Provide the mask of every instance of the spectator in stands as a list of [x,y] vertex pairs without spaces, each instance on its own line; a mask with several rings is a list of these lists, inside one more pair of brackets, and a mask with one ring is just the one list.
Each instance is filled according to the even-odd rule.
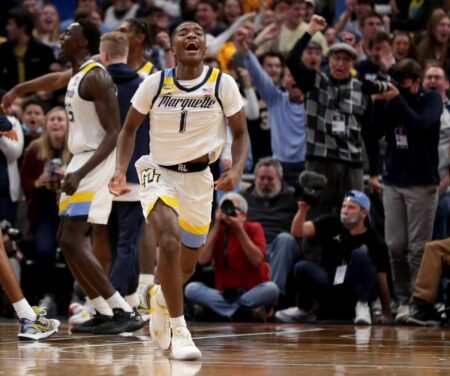
[[[275,317],[278,321],[293,322],[313,319],[316,313],[313,307],[314,300],[318,301],[320,305],[330,305],[330,301],[336,303],[333,299],[333,295],[336,291],[334,286],[344,285],[345,295],[356,296],[355,316],[354,323],[371,325],[372,321],[369,303],[375,299],[377,286],[382,304],[383,312],[382,322],[391,322],[389,289],[386,276],[389,268],[389,258],[386,244],[371,227],[368,217],[370,209],[370,199],[360,191],[352,190],[345,195],[340,212],[340,217],[333,215],[324,215],[312,221],[305,221],[310,205],[303,201],[299,201],[298,210],[292,224],[292,234],[297,237],[308,238],[317,238],[322,244],[322,255],[320,264],[304,260],[298,262],[294,268],[294,275],[296,283],[297,301],[297,306],[276,312]],[[333,306],[331,314],[334,314],[343,307]]]
[[324,33],[328,46],[330,47],[335,43],[337,42],[337,36],[336,29],[333,27],[328,27],[326,30],[325,35]]
[[55,308],[56,272],[55,268],[57,244],[56,238],[59,221],[57,199],[60,182],[64,174],[64,167],[69,162],[70,154],[67,147],[68,129],[68,123],[66,111],[61,107],[55,107],[47,113],[43,132],[36,140],[32,141],[27,150],[21,168],[21,181],[28,205],[28,213],[29,229],[33,236],[39,278],[38,283],[38,290],[41,300],[40,305],[46,305],[50,311]]
[[0,45],[0,88],[8,90],[18,83],[40,76],[49,72],[51,64],[55,61],[51,48],[37,41],[32,35],[34,22],[31,13],[21,8],[15,8],[8,13],[7,24],[8,41]]
[[439,136],[439,167],[438,167],[440,179],[439,188],[439,197],[433,231],[433,240],[444,239],[449,236],[450,194],[448,190],[450,183],[450,178],[449,174],[450,162],[449,152],[450,144],[450,104],[446,93],[450,86],[447,75],[443,68],[437,64],[432,64],[427,67],[425,71],[423,85],[426,90],[436,90],[441,96],[443,103],[443,111],[441,116],[441,120]]
[[439,12],[434,12],[434,13],[428,22],[426,33],[424,38],[417,48],[418,60],[423,69],[429,61],[435,61],[442,65],[447,71],[450,67],[450,51],[448,48],[448,44],[450,37],[450,18],[447,14]]
[[341,201],[345,193],[352,189],[363,191],[362,147],[362,136],[365,125],[369,117],[368,104],[369,99],[362,91],[362,83],[351,77],[351,71],[357,56],[355,49],[344,43],[336,43],[331,47],[328,60],[330,67],[329,74],[321,73],[307,67],[300,58],[309,42],[316,31],[325,29],[326,23],[322,17],[314,16],[308,27],[307,32],[298,41],[290,53],[286,63],[292,73],[297,84],[306,97],[306,111],[308,115],[306,121],[307,134],[306,155],[306,170],[314,171],[327,176],[328,183],[320,198],[318,203],[310,212],[311,218],[326,213],[338,212]]
[[390,36],[383,32],[378,32],[373,34],[369,43],[369,58],[360,62],[356,67],[360,79],[365,80],[387,80],[389,77],[389,69],[395,64],[395,60],[392,49]]
[[45,107],[43,101],[33,95],[22,102],[22,128],[24,136],[24,148],[26,149],[32,141],[40,136],[44,128],[45,120]]
[[242,11],[242,3],[238,0],[225,0],[223,5],[221,19],[224,24],[228,27],[238,18],[243,14]]
[[[200,282],[190,282],[185,289],[185,296],[191,302],[208,308],[224,318],[239,321],[247,317],[251,320],[266,321],[265,308],[275,306],[279,292],[277,285],[270,281],[269,272],[270,268],[266,261],[266,243],[263,229],[260,223],[247,221],[247,201],[238,193],[228,193],[223,196],[216,212],[215,221],[209,233],[204,248],[199,256],[198,262],[203,265],[214,260],[215,272],[215,288],[211,288]],[[221,205],[226,202],[233,205],[227,208]]]
[[415,45],[409,33],[402,31],[395,31],[393,35],[392,41],[393,53],[397,63],[406,58],[416,59]]
[[97,5],[95,0],[78,0],[76,8],[73,13],[73,17],[63,20],[60,25],[60,31],[63,32],[67,29],[67,27],[77,20],[83,18],[88,18],[97,25],[99,29],[102,33],[110,31],[108,27],[104,25],[103,20],[103,13],[101,9]]
[[[441,315],[436,312],[434,305],[436,301],[443,276],[450,277],[450,238],[434,241],[426,244],[423,256],[415,283],[410,308],[410,314],[406,322],[418,325],[436,326],[441,323]],[[446,307],[447,317],[446,316],[447,326],[450,321],[448,314],[450,307],[450,289],[447,285]]]
[[211,34],[212,36],[216,37],[225,31],[226,27],[219,20],[220,12],[219,14],[220,8],[218,2],[215,0],[199,0],[196,7],[195,20],[200,26],[204,29],[205,33]]
[[23,151],[24,138],[20,123],[16,118],[8,117],[9,122],[13,124],[13,130],[16,135],[14,138],[10,138],[0,132],[0,220],[6,219],[13,225],[15,224],[16,216],[17,203],[20,197],[20,182],[19,171],[17,162]]
[[298,186],[298,176],[304,170],[305,152],[305,123],[304,96],[294,81],[290,72],[286,68],[284,71],[283,85],[286,91],[284,92],[274,85],[272,80],[263,69],[256,58],[250,50],[248,36],[245,30],[239,29],[236,34],[235,42],[239,49],[244,55],[244,62],[258,93],[267,105],[270,124],[272,150],[274,158],[280,162],[283,167],[283,175],[288,184]]
[[135,17],[139,7],[140,6],[132,1],[134,0],[114,0],[111,6],[106,9],[104,20],[105,25],[111,30],[116,30],[126,19],[130,19]]
[[364,14],[361,18],[360,24],[361,32],[361,40],[357,48],[358,54],[358,60],[362,61],[370,57],[370,41],[374,34],[382,30],[383,21],[381,16],[375,12],[369,12],[371,13]]
[[360,26],[361,20],[364,15],[374,11],[374,0],[346,0],[346,10],[343,12],[335,26],[336,32],[338,34],[342,31],[349,31],[360,39],[362,36]]
[[42,7],[33,35],[37,40],[53,49],[54,56],[57,60],[60,47],[59,41],[60,31],[60,23],[58,11],[54,5],[50,4],[47,4]]
[[[371,177],[368,183],[374,191],[383,192],[383,201],[385,213],[385,237],[389,248],[394,282],[394,289],[399,305],[396,321],[405,321],[410,313],[408,305],[422,257],[425,243],[431,239],[438,195],[439,174],[438,169],[438,151],[440,120],[442,109],[442,99],[436,91],[424,91],[421,82],[422,71],[418,63],[409,59],[405,59],[396,65],[394,78],[398,86],[389,83],[389,91],[375,96],[379,101],[376,106],[368,151]],[[384,187],[382,187],[376,174],[378,155],[378,144],[376,140],[384,135],[386,140],[385,169],[383,176]]]
[[286,295],[286,285],[289,274],[294,264],[300,257],[300,251],[299,246],[295,238],[289,233],[292,220],[297,210],[297,202],[292,192],[283,180],[283,171],[280,162],[270,157],[259,160],[255,167],[255,180],[253,185],[241,193],[248,203],[248,208],[247,217],[249,221],[261,223],[267,243],[267,259],[271,267],[272,279],[277,285],[282,295]]

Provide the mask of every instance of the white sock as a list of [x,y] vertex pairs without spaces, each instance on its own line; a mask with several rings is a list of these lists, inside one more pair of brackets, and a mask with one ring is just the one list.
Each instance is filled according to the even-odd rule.
[[158,290],[156,297],[157,301],[161,306],[166,307],[168,307],[167,306],[163,293],[161,286],[160,287]]
[[185,320],[184,315],[174,318],[170,318],[169,320],[171,329],[172,328],[173,329],[177,327],[186,327],[187,325]]
[[140,274],[139,277],[139,285],[150,285],[154,283],[155,277],[153,274]]
[[127,302],[130,306],[130,307],[134,308],[139,306],[140,302],[137,293],[133,293],[133,294],[125,296],[126,303]]
[[125,300],[119,293],[117,290],[110,298],[106,299],[107,302],[112,309],[117,308],[123,309],[123,311],[128,312],[132,312],[132,308],[130,306]]
[[31,321],[35,321],[37,318],[36,314],[29,304],[27,300],[24,298],[17,302],[12,304],[20,320],[21,319],[27,319]]
[[91,302],[96,311],[101,314],[107,316],[113,316],[113,313],[111,308],[103,297],[99,296],[99,297],[92,299],[91,298]]

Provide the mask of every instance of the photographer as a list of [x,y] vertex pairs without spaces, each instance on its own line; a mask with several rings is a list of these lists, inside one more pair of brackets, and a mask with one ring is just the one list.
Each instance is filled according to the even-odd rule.
[[[421,85],[422,72],[418,63],[410,59],[405,59],[396,65],[393,79],[397,82],[397,86],[390,84],[387,92],[375,95],[376,103],[373,121],[371,142],[368,146],[368,153],[371,177],[368,183],[371,189],[379,193],[383,192],[383,202],[385,213],[385,237],[390,253],[394,284],[394,289],[399,305],[396,321],[405,321],[409,314],[409,303],[426,242],[431,239],[438,196],[439,175],[438,170],[438,150],[440,126],[440,118],[443,108],[442,99],[437,91],[425,91]],[[383,176],[384,187],[380,184],[377,174],[378,147],[377,139],[384,135],[386,140],[385,169]]]
[[297,237],[318,239],[322,246],[322,255],[320,265],[304,260],[298,262],[294,268],[294,275],[296,282],[297,306],[276,312],[275,317],[278,321],[287,322],[294,322],[312,319],[315,315],[313,304],[315,300],[322,306],[328,308],[335,315],[338,307],[340,311],[347,306],[347,301],[332,301],[337,292],[335,288],[342,285],[344,292],[343,296],[356,297],[355,316],[354,323],[359,324],[365,324],[370,325],[372,321],[369,304],[376,296],[376,286],[378,290],[383,310],[382,322],[391,322],[389,290],[386,275],[389,265],[389,258],[386,244],[371,227],[368,218],[368,214],[370,210],[370,200],[365,194],[359,191],[353,190],[346,194],[342,203],[340,214],[340,218],[333,215],[324,215],[312,221],[304,221],[310,206],[302,200],[298,204],[298,210],[292,224],[291,233]]
[[198,262],[204,265],[214,260],[215,270],[215,289],[211,288],[200,282],[190,282],[185,289],[185,296],[191,302],[208,308],[224,318],[235,320],[247,319],[261,321],[266,321],[265,307],[275,306],[278,298],[279,290],[276,284],[270,281],[269,274],[270,266],[265,262],[266,244],[263,229],[259,223],[247,221],[247,201],[240,195],[236,193],[228,193],[223,196],[216,214],[215,222],[210,231],[203,251],[199,256]]

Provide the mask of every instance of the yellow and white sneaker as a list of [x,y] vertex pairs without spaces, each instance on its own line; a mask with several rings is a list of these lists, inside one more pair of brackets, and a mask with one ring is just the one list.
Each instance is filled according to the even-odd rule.
[[171,340],[171,333],[169,321],[169,315],[167,307],[164,306],[158,303],[157,298],[158,291],[161,289],[160,285],[155,285],[149,290],[150,302],[150,318],[149,327],[150,333],[152,340],[156,343],[159,348],[163,350],[167,350],[170,346]]
[[172,333],[171,352],[172,358],[176,360],[197,360],[201,358],[202,354],[196,346],[193,341],[190,333],[187,327],[177,327],[172,329]]
[[37,317],[35,321],[27,320],[29,319],[20,319],[20,326],[18,336],[19,340],[37,340],[49,337],[55,333],[57,333],[60,325],[60,321],[55,319],[49,319],[45,317],[46,311],[37,307],[33,307],[34,313],[35,311]]

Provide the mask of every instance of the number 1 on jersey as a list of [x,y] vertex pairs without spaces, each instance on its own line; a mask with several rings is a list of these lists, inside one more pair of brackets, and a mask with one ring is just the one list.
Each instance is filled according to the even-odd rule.
[[186,129],[186,125],[187,111],[183,110],[181,113],[180,124],[179,133],[184,133]]

